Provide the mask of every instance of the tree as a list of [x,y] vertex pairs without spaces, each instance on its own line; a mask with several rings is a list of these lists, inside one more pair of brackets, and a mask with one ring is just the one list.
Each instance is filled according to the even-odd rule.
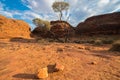
[[33,23],[38,27],[42,27],[40,28],[44,31],[49,31],[51,26],[50,27],[50,22],[48,21],[43,20],[39,18],[35,18],[34,20],[33,18]]
[[70,9],[69,8],[69,3],[61,1],[62,2],[54,2],[52,6],[52,7],[54,11],[55,12],[59,12],[60,13],[60,17],[59,15],[60,18],[60,22],[63,14],[62,11]]
[[56,37],[54,33],[50,31],[51,26],[49,21],[41,20],[40,18],[36,18],[32,20],[35,25],[40,28],[40,31],[38,31],[42,33],[41,36],[46,36],[47,34],[51,35],[54,39],[56,39],[61,42],[63,42],[57,37]]

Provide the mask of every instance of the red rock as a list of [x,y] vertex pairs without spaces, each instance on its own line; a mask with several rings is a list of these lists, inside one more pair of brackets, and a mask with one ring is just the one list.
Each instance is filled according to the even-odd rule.
[[48,77],[48,68],[46,67],[38,70],[38,75],[37,73],[38,78],[43,79]]
[[70,35],[70,37],[74,35],[74,31],[75,32],[73,27],[68,23],[64,21],[51,21],[51,26],[52,24],[50,31],[54,33],[56,37],[63,37],[68,34]]
[[21,20],[17,20],[4,17],[5,16],[0,15],[0,38],[10,38],[19,37],[26,38],[30,38],[30,32],[31,34],[30,27],[26,22],[25,22]]
[[71,38],[72,34],[73,36],[75,32],[73,27],[68,23],[65,21],[51,21],[50,24],[51,24],[51,28],[50,31],[44,31],[40,28],[42,27],[37,27],[32,31],[32,35],[35,37],[38,37],[49,38],[53,37],[53,33],[55,37],[56,36],[58,38],[64,37],[68,32],[66,31],[68,30]]
[[105,34],[110,34],[108,35],[113,34],[120,34],[120,12],[115,12],[117,13],[102,14],[104,15],[93,16],[88,18],[83,22],[79,23],[75,29],[77,34],[82,35],[80,34],[86,35],[90,35]]
[[63,52],[64,51],[63,48],[57,48],[57,52]]
[[93,65],[96,65],[97,63],[98,62],[94,61],[90,63]]
[[64,70],[64,66],[58,63],[56,63],[55,70],[56,71],[63,71]]

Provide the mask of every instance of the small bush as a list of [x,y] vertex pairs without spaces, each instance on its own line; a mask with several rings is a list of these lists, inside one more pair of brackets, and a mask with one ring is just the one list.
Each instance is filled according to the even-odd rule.
[[96,42],[93,40],[76,40],[72,42],[80,44],[88,43],[92,44]]
[[102,43],[105,44],[112,44],[114,42],[111,38],[111,41],[110,39],[104,40],[106,39],[102,40]]
[[120,52],[120,41],[116,41],[118,42],[115,42],[109,50],[112,51],[116,51]]
[[92,44],[96,42],[94,40],[90,40],[86,42]]
[[40,39],[36,41],[39,43],[44,43],[42,44],[48,43],[48,41],[44,39]]
[[103,40],[95,40],[94,45],[95,45],[99,46],[103,44],[102,41]]

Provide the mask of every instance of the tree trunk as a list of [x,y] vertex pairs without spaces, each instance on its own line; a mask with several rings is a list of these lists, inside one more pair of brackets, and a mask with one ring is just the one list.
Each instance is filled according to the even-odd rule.
[[60,42],[64,42],[57,37],[55,35],[53,32],[49,31],[49,33],[51,33],[54,39],[55,41],[55,39],[59,41]]
[[62,19],[62,11],[60,11],[60,22]]

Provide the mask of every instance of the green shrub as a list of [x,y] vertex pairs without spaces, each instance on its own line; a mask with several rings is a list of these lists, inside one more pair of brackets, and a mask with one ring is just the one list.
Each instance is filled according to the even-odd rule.
[[39,18],[36,18],[32,20],[34,24],[38,27],[42,27],[41,28],[43,32],[50,31],[51,26],[49,21],[43,20]]
[[102,43],[105,44],[112,44],[114,41],[111,39],[107,39],[105,40],[106,39],[102,40]]
[[95,40],[94,45],[95,45],[99,46],[103,44],[102,41],[103,40]]
[[96,42],[93,40],[88,40],[87,43],[88,43],[92,44]]
[[116,51],[120,52],[120,40],[116,42],[115,42],[109,50],[112,51]]
[[36,41],[39,43],[44,43],[42,44],[47,43],[49,42],[45,39],[40,39]]

